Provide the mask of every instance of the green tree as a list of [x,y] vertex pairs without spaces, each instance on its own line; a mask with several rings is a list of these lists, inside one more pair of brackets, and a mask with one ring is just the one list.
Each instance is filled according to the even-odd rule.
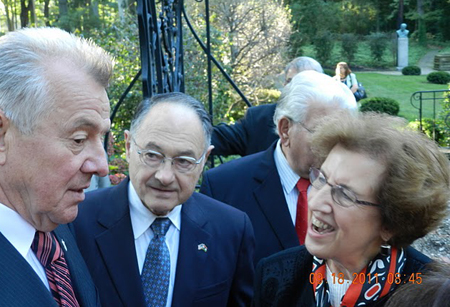
[[[212,2],[210,7],[211,41],[213,55],[224,67],[228,73],[252,103],[257,105],[270,100],[266,95],[262,94],[262,89],[271,87],[274,81],[269,78],[275,73],[282,72],[287,61],[286,56],[287,44],[291,29],[289,21],[289,14],[286,8],[271,0],[254,0],[250,1],[240,0],[220,0]],[[207,101],[206,82],[206,57],[192,38],[189,32],[185,30],[185,71],[187,92],[202,101]],[[225,80],[214,66],[213,68],[214,110],[215,122],[236,120],[244,114],[246,106],[237,94]],[[204,3],[199,3],[193,0],[189,0],[184,3],[190,19],[196,30],[206,43],[205,32]]]

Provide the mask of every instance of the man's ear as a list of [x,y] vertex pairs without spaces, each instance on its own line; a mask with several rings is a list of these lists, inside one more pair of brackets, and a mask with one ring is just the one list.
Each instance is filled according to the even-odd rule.
[[281,144],[285,147],[289,147],[290,142],[289,139],[289,135],[290,129],[292,125],[291,121],[287,118],[286,117],[282,117],[279,121],[277,127],[279,138],[280,136]]
[[2,109],[1,111],[0,109],[0,165],[4,165],[6,161],[6,157],[7,153],[8,145],[6,141],[6,135],[10,128],[10,121],[6,116]]
[[126,159],[128,163],[130,160],[131,148],[130,150],[131,144],[131,134],[129,130],[125,130],[124,135],[125,143],[126,155]]
[[205,154],[205,158],[204,158],[203,162],[207,161],[208,158],[210,154],[214,148],[214,146],[212,145],[210,145],[207,150]]

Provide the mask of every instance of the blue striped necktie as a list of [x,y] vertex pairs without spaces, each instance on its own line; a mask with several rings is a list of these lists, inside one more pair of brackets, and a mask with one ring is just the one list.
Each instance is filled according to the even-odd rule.
[[144,264],[141,275],[142,284],[147,306],[156,307],[165,307],[167,300],[170,276],[170,256],[168,248],[165,242],[165,236],[172,222],[167,218],[157,218],[150,227],[155,234],[148,247]]
[[62,250],[60,245],[53,233],[49,232],[43,232],[37,231],[34,239],[31,248],[36,255],[38,259],[45,269],[46,274],[52,295],[58,305],[62,307],[80,307],[75,296],[70,277],[70,273]]

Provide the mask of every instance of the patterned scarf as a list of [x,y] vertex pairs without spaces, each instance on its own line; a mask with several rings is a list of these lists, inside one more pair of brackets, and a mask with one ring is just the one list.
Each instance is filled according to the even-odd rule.
[[[364,306],[379,299],[395,289],[397,285],[395,281],[396,276],[401,276],[406,259],[405,254],[403,249],[392,248],[391,255],[385,256],[378,254],[358,275],[354,274],[352,283],[341,300],[341,306],[351,307],[358,306]],[[331,307],[328,285],[326,279],[326,260],[318,258],[314,256],[312,273],[313,279],[313,286],[315,294],[316,307]],[[334,282],[338,282],[337,273]],[[399,272],[401,275],[394,275]],[[369,276],[371,277],[369,283]]]

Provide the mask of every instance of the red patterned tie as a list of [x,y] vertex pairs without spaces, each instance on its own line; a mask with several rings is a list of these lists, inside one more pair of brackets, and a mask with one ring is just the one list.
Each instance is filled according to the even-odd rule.
[[298,200],[297,202],[297,206],[296,221],[295,226],[298,238],[301,245],[303,245],[305,239],[307,228],[308,213],[307,192],[308,186],[310,185],[310,181],[304,178],[300,178],[296,185],[299,192]]
[[44,267],[51,291],[53,297],[59,306],[64,307],[80,307],[75,296],[71,282],[70,275],[67,264],[65,260],[63,252],[59,243],[53,233],[49,232],[44,233],[44,232],[37,231],[31,247],[33,251],[36,255],[40,262]]

